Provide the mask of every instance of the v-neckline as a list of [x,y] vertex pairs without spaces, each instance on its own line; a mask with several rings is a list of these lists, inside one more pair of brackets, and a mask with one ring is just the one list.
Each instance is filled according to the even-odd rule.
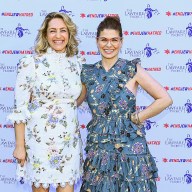
[[119,57],[116,62],[115,61],[114,65],[112,65],[110,69],[107,71],[102,64],[102,60],[100,61],[100,65],[104,72],[106,73],[110,73],[116,65],[119,60]]

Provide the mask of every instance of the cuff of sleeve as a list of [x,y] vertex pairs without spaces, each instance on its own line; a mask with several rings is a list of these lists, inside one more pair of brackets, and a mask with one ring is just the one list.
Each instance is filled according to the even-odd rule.
[[28,109],[24,109],[18,110],[19,109],[15,110],[13,110],[15,111],[7,116],[7,120],[11,121],[13,123],[17,123],[17,124],[21,123],[25,123],[31,118],[31,114]]

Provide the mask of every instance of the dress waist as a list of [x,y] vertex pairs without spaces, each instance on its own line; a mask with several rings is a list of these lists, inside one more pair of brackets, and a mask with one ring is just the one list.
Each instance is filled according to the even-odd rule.
[[56,105],[61,104],[74,104],[76,107],[77,102],[76,104],[76,100],[72,99],[66,99],[68,98],[64,99],[51,99],[53,100],[45,99],[36,99],[31,101],[31,103],[47,104],[52,104]]
[[131,114],[133,113],[130,112],[128,112],[123,114],[121,113],[122,114],[118,113],[112,113],[106,116],[107,115],[101,114],[95,114],[91,117],[94,119],[98,119],[103,118],[112,120],[116,121],[117,119],[122,118],[130,119],[131,118]]

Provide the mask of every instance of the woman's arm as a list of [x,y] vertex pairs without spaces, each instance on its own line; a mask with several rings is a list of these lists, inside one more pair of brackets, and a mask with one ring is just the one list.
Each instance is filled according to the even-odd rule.
[[15,123],[15,138],[16,144],[15,149],[13,153],[13,155],[19,162],[21,166],[23,166],[25,162],[26,157],[25,142],[24,136],[25,134],[25,125],[24,123],[20,123],[20,124]]
[[135,81],[135,86],[137,86],[136,84],[138,84],[151,96],[155,99],[154,102],[145,109],[139,112],[138,115],[140,122],[142,122],[149,118],[150,118],[158,114],[164,110],[166,108],[173,103],[172,99],[171,98],[165,89],[154,79],[139,65],[137,63],[137,72],[133,79],[135,80],[134,83]]
[[80,95],[77,99],[77,106],[80,106],[82,104],[86,97],[86,93],[87,93],[85,84],[82,84],[82,90]]

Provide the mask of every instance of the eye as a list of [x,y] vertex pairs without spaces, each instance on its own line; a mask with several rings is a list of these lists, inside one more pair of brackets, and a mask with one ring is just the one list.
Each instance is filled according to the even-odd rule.
[[103,43],[107,42],[107,39],[103,38],[102,40],[101,38],[101,42],[105,42]]
[[50,30],[49,33],[55,33],[57,31],[53,30]]
[[67,30],[63,29],[60,31],[64,33],[65,32],[67,32]]
[[118,39],[114,38],[113,37],[111,41],[114,42],[118,42]]

